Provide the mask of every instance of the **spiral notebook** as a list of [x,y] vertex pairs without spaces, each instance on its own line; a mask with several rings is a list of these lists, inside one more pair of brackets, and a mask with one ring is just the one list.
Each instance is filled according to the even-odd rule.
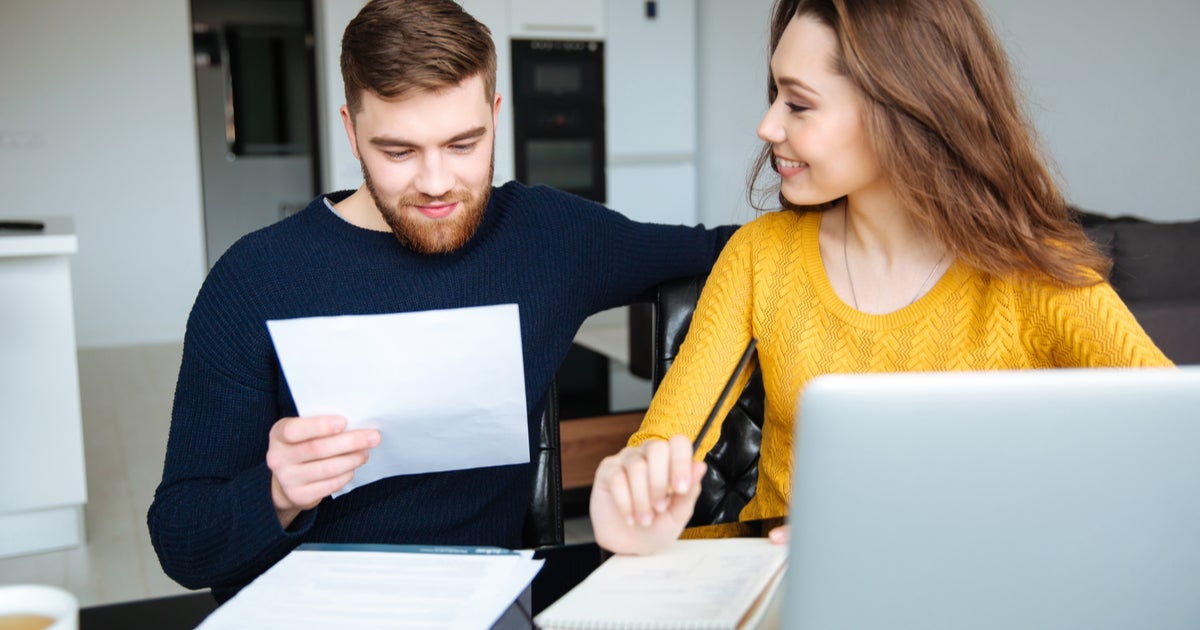
[[665,552],[648,556],[617,555],[609,559],[577,586],[537,616],[534,621],[544,630],[633,630],[678,629],[733,630],[756,627],[768,611],[786,564],[787,549],[764,538],[727,538],[715,539],[677,540]]

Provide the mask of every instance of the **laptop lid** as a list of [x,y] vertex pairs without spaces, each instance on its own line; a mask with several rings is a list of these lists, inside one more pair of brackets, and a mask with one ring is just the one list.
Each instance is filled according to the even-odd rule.
[[791,629],[827,628],[1088,628],[1200,628],[1200,367],[1177,369],[1074,369],[986,372],[831,375],[812,380],[800,400],[792,494],[790,558],[783,611],[783,627]]

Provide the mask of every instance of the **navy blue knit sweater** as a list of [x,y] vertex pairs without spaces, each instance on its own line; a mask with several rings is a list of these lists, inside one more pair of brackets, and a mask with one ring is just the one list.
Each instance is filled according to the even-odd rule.
[[[731,231],[637,223],[598,205],[552,189],[511,183],[494,190],[479,230],[461,250],[447,255],[422,255],[402,247],[392,234],[361,229],[339,218],[319,196],[301,213],[240,239],[216,264],[202,286],[188,321],[163,475],[147,518],[152,540],[166,574],[191,588],[212,587],[219,599],[229,596],[303,542],[409,543],[520,546],[523,517],[531,498],[533,464],[388,478],[357,489],[301,514],[286,531],[281,527],[271,501],[270,472],[265,462],[269,428],[280,418],[297,415],[264,322],[297,317],[387,313],[511,303],[519,307],[532,454],[548,386],[586,316],[642,298],[652,286],[667,278],[706,273]],[[336,203],[350,193],[328,195]]]

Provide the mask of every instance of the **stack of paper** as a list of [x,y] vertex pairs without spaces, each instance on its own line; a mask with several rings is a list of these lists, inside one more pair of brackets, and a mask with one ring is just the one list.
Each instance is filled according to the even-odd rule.
[[199,628],[203,630],[245,629],[362,628],[490,628],[524,591],[542,566],[542,560],[533,560],[533,552],[493,548],[372,545],[302,545],[215,611]]

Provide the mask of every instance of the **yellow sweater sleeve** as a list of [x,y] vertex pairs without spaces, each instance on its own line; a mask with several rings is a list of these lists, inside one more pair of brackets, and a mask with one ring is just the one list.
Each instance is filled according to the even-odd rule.
[[1174,365],[1148,336],[1109,283],[1103,282],[1089,287],[1065,289],[1048,285],[1018,284],[1020,298],[1016,309],[1025,319],[1023,342],[1032,357],[1040,357],[1044,364],[1031,367],[1160,367]]
[[[640,428],[629,440],[629,445],[637,445],[649,439],[666,439],[681,433],[691,440],[695,438],[753,335],[751,321],[753,274],[753,243],[746,230],[740,229],[731,238],[714,265],[697,304],[689,330],[672,366],[658,388]],[[708,433],[696,456],[700,460],[719,438],[719,424],[715,424]],[[753,363],[740,378],[733,391],[741,391],[753,370]],[[718,423],[734,404],[737,396],[731,395],[718,415]]]

